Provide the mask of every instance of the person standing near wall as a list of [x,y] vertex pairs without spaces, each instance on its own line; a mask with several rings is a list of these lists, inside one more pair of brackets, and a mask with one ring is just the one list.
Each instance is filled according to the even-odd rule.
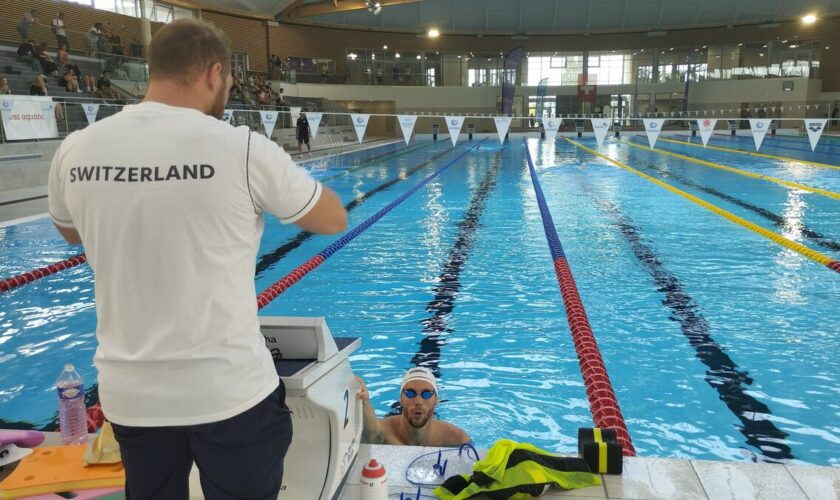
[[56,17],[52,20],[52,24],[51,29],[55,36],[57,45],[58,48],[65,47],[69,50],[69,45],[68,40],[66,34],[66,29],[64,23],[64,16],[63,12],[59,12]]
[[29,39],[29,35],[32,25],[39,23],[39,11],[33,8],[32,10],[24,14],[23,18],[17,23],[16,29],[21,38],[24,43]]
[[94,360],[98,373],[99,398],[119,444],[126,476],[125,493],[131,499],[185,499],[190,495],[188,479],[194,460],[200,472],[202,489],[208,499],[276,499],[282,483],[284,458],[292,440],[292,422],[285,401],[285,389],[260,333],[253,270],[267,212],[313,233],[338,233],[347,227],[347,215],[338,196],[294,164],[289,155],[263,135],[242,127],[232,127],[221,120],[231,86],[230,50],[222,32],[201,20],[181,19],[159,28],[147,51],[150,79],[145,101],[69,135],[56,151],[49,173],[49,214],[60,233],[69,243],[82,243],[96,277],[97,349]]

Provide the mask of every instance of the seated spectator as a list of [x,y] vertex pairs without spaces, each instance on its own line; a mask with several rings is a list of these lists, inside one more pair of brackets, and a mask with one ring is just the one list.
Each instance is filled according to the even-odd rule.
[[68,44],[59,44],[56,55],[56,61],[58,66],[60,70],[65,69],[69,63],[69,59]]
[[67,70],[63,77],[65,87],[68,92],[76,92],[81,93],[82,91],[79,85],[79,79],[77,75],[73,66],[70,66]]
[[43,42],[37,46],[35,50],[38,61],[39,62],[44,73],[55,77],[59,77],[59,74],[57,66],[46,51],[47,46],[47,42]]
[[401,384],[399,400],[402,408],[401,415],[378,419],[370,403],[367,389],[361,378],[356,377],[362,388],[356,397],[363,401],[363,431],[361,443],[446,447],[458,446],[471,441],[465,431],[452,424],[435,418],[434,411],[439,401],[435,375],[428,368],[416,367],[408,370],[404,376]]
[[[30,87],[30,95],[37,96],[48,96],[48,93],[46,83],[46,77],[39,75],[33,79],[33,83]],[[55,103],[55,116],[58,121],[63,121],[65,118],[63,107],[60,103]]]
[[96,82],[96,86],[99,96],[104,99],[113,99],[118,101],[122,101],[121,95],[111,87],[110,75],[108,71],[104,71],[101,76]]
[[6,77],[0,77],[0,95],[7,95],[12,94],[11,90],[8,84],[8,81]]
[[23,62],[28,62],[32,64],[32,71],[40,71],[40,65],[37,58],[34,42],[30,39],[28,39],[21,44],[17,50],[17,60]]

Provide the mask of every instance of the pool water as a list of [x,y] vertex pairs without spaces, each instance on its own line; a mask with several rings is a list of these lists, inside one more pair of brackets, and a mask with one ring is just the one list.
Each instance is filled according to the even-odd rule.
[[[261,315],[325,316],[333,335],[362,337],[362,347],[350,358],[354,371],[364,378],[379,416],[392,412],[403,372],[416,363],[431,367],[441,377],[438,416],[465,429],[480,448],[504,437],[560,452],[575,452],[577,427],[592,427],[592,419],[526,162],[528,148],[638,455],[733,460],[755,460],[840,465],[840,317],[835,313],[840,295],[840,275],[560,138],[553,142],[515,139],[501,147],[496,139],[453,145],[447,141],[397,144],[313,162],[308,167],[349,204],[351,229],[463,152],[473,149],[260,311]],[[92,383],[95,317],[91,269],[84,264],[0,295],[0,425],[42,428],[54,422],[56,405],[53,384],[64,362],[72,360]],[[576,141],[743,218],[836,259],[840,259],[840,200],[701,165],[633,146],[648,141],[627,136],[598,148],[591,138]],[[804,165],[795,158],[837,164],[831,151],[809,153],[807,138],[787,138],[769,153],[791,159],[773,159],[661,141],[659,149],[840,193],[840,170]],[[14,275],[82,252],[63,243],[47,218],[0,228],[0,278]],[[258,293],[336,240],[336,236],[305,235],[272,219],[268,221],[256,264]],[[746,141],[715,136],[711,144],[748,151]]]

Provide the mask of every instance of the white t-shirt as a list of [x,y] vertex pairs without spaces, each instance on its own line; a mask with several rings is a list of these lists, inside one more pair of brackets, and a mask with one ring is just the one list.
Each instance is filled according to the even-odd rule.
[[54,18],[52,22],[54,29],[54,34],[61,36],[66,36],[66,31],[64,27],[64,23],[62,19],[58,18]]
[[300,219],[316,204],[323,188],[274,143],[245,127],[234,127],[193,109],[148,102],[132,106],[67,137],[54,155],[49,177],[49,209],[55,224],[78,230],[95,277],[98,347],[93,361],[99,372],[99,394],[107,419],[128,426],[176,426],[220,421],[242,413],[259,403],[278,386],[278,376],[259,329],[254,278],[256,256],[263,229],[262,211],[269,211],[286,224]]

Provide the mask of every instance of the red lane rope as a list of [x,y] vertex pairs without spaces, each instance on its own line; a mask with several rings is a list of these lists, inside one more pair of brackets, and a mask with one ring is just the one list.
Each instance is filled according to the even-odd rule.
[[526,145],[526,157],[545,232],[559,285],[579,363],[591,412],[596,426],[600,428],[614,428],[619,442],[625,456],[635,456],[636,452],[628,431],[599,349],[590,325],[572,273],[565,255],[549,210],[539,183],[530,153]]
[[20,286],[63,270],[82,264],[86,262],[86,257],[84,253],[71,258],[12,277],[0,280],[0,293],[8,291]]

